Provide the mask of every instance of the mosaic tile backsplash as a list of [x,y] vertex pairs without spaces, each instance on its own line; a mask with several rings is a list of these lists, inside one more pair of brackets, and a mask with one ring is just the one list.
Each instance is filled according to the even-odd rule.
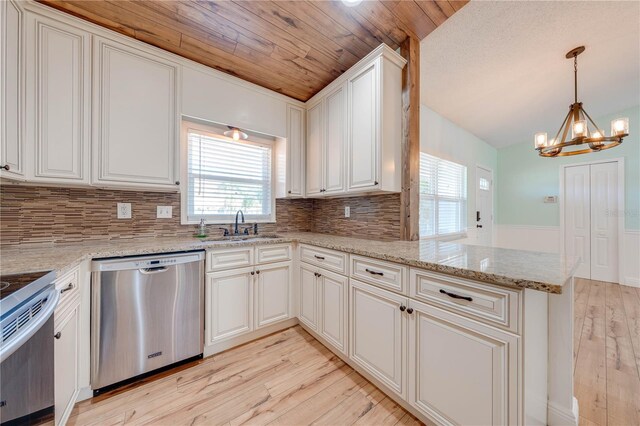
[[[57,243],[112,239],[124,239],[146,237],[189,236],[194,234],[195,226],[180,224],[180,194],[168,193],[110,190],[90,188],[56,188],[23,186],[3,183],[0,189],[0,244]],[[276,223],[260,225],[260,233],[286,232],[317,232],[345,236],[355,236],[383,240],[396,240],[400,234],[400,194],[387,194],[381,195],[316,200],[308,199],[277,199],[276,204]],[[116,219],[116,202],[132,202],[132,219]],[[156,219],[156,209],[158,205],[173,206],[173,217],[169,219]],[[344,206],[351,206],[351,218],[344,218]],[[209,225],[210,236],[219,231],[215,225]]]

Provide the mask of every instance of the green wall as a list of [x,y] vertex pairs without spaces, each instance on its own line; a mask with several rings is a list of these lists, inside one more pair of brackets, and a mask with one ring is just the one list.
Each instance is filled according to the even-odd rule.
[[601,152],[569,157],[547,158],[539,157],[533,147],[533,133],[530,141],[499,149],[497,153],[497,224],[513,225],[559,226],[560,222],[559,212],[560,202],[553,204],[543,204],[543,196],[559,196],[560,165],[624,157],[625,163],[625,229],[640,229],[640,107],[635,107],[595,119],[596,123],[603,127],[608,135],[611,120],[620,117],[629,117],[630,134],[620,146]]

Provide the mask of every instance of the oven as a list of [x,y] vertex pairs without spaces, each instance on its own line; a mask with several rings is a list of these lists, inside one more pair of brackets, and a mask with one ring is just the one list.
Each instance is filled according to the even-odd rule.
[[53,313],[58,301],[59,295],[54,286],[55,272],[40,272],[38,273],[0,276],[0,424],[7,425],[34,424],[53,419],[54,409],[54,318]]

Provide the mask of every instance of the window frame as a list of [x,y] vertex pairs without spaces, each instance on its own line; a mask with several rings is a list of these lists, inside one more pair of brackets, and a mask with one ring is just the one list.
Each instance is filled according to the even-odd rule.
[[[419,239],[424,240],[451,241],[469,237],[468,236],[468,167],[463,164],[436,156],[427,152],[420,151],[420,162],[423,154],[439,161],[444,161],[455,164],[464,168],[464,175],[462,181],[464,185],[465,198],[458,198],[446,196],[434,195],[430,195],[434,201],[434,216],[435,214],[434,227],[435,233],[432,235],[422,235],[420,232],[420,218],[418,223]],[[462,224],[462,228],[459,232],[443,233],[445,234],[438,233],[439,215],[438,203],[440,199],[450,201],[463,201],[463,207],[461,215]],[[419,217],[422,203],[421,199],[422,195],[420,190],[421,176],[419,182]]]
[[[218,139],[232,141],[232,139],[223,135],[226,127],[214,123],[208,124],[187,120],[182,120],[180,142],[180,181],[179,190],[180,194],[181,222],[182,225],[196,225],[200,223],[200,218],[193,220],[189,220],[188,207],[188,193],[189,187],[188,164],[189,152],[188,135],[190,131],[194,131],[206,136]],[[276,205],[277,175],[276,171],[277,167],[277,151],[276,141],[265,138],[251,133],[248,140],[233,142],[249,145],[268,147],[271,151],[271,171],[270,175],[271,205],[271,213],[267,219],[252,219],[251,215],[245,214],[245,221],[252,223],[276,223]],[[230,215],[219,215],[220,219],[211,219],[211,216],[205,217],[205,224],[218,225],[226,225],[235,223],[235,213]]]

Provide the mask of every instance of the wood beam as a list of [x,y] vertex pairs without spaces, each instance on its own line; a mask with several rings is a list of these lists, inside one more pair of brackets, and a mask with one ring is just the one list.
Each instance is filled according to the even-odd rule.
[[407,64],[403,70],[402,81],[402,118],[403,122],[402,149],[402,181],[401,204],[401,239],[411,241],[419,239],[419,180],[420,158],[420,125],[419,121],[420,95],[420,77],[419,73],[420,63],[420,49],[419,40],[413,37],[408,37],[400,46],[402,56],[407,60]]

